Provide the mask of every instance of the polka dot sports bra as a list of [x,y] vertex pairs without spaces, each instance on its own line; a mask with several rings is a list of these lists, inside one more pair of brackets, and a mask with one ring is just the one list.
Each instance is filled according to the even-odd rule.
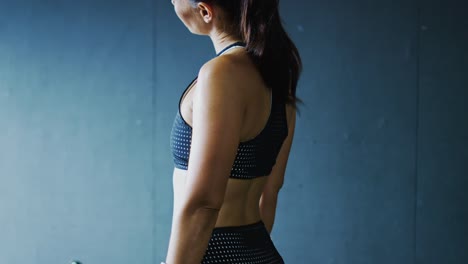
[[[288,134],[285,104],[278,101],[274,93],[272,93],[270,115],[265,126],[257,136],[249,140],[239,142],[236,156],[231,169],[230,178],[245,179],[249,179],[269,175],[276,161],[276,159],[282,145]],[[187,170],[190,153],[192,131],[192,127],[183,119],[180,108],[182,100],[185,94],[195,81],[196,77],[187,87],[182,94],[179,100],[178,110],[174,120],[171,135],[170,143],[175,167],[180,169]]]

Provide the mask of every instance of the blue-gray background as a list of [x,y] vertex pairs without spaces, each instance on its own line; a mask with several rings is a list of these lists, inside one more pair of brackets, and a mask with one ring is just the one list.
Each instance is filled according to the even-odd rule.
[[[304,59],[304,70],[297,93],[305,101],[297,126],[284,187],[280,195],[273,239],[287,263],[370,264],[460,264],[468,262],[468,165],[468,59],[467,2],[452,0],[343,0],[317,1],[283,0],[281,6],[284,22]],[[204,62],[215,54],[208,38],[191,35],[175,15],[169,0],[0,0],[0,264],[68,263],[76,259],[83,263],[154,264],[164,259],[167,248],[172,208],[170,131],[180,94]]]

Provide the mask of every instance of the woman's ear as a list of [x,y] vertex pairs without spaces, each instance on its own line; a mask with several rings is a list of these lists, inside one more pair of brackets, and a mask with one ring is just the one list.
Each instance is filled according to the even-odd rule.
[[207,4],[203,2],[199,2],[197,5],[199,12],[202,18],[205,23],[209,23],[213,21],[213,17],[214,11],[212,6]]

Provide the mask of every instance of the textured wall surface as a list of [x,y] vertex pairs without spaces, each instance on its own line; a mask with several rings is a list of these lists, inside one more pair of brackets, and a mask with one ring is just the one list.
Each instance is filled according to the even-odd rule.
[[[297,93],[305,102],[301,109],[284,185],[280,195],[273,239],[287,263],[368,264],[460,264],[468,262],[468,196],[468,121],[468,71],[467,2],[459,0],[392,1],[350,0],[314,1],[282,0],[281,11],[287,29],[302,54],[304,69]],[[79,259],[83,264],[100,263],[159,263],[166,255],[172,212],[172,159],[169,147],[170,130],[181,92],[196,75],[201,65],[215,55],[209,38],[192,35],[178,19],[169,0],[74,1],[62,0],[0,0],[0,264],[68,263]]]
[[417,240],[416,249],[417,263],[432,264],[440,263],[455,264],[468,263],[468,47],[468,18],[466,14],[468,7],[468,1],[449,1],[431,0],[421,7],[421,26],[420,63],[419,76],[420,80],[419,103],[418,156],[417,215],[416,228]]
[[70,263],[74,258],[86,263],[152,263],[154,243],[153,226],[154,204],[152,200],[154,179],[152,142],[153,38],[153,14],[151,1],[13,1],[0,0],[0,264],[34,264]]

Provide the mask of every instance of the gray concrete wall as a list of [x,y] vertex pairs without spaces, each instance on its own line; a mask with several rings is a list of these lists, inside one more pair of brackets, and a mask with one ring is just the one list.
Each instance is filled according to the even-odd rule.
[[[206,37],[191,35],[175,15],[169,0],[102,1],[29,0],[0,0],[0,264],[68,263],[76,259],[84,263],[159,263],[166,255],[172,209],[172,163],[169,145],[170,131],[180,94],[204,62],[215,55],[211,43]],[[352,0],[314,1],[282,0],[281,11],[288,31],[298,47],[304,60],[304,70],[297,93],[305,102],[299,117],[283,190],[280,195],[273,239],[287,263],[384,264],[388,263],[417,264],[437,263],[460,264],[468,262],[467,151],[468,142],[467,103],[468,71],[467,4],[463,1],[386,1]]]

